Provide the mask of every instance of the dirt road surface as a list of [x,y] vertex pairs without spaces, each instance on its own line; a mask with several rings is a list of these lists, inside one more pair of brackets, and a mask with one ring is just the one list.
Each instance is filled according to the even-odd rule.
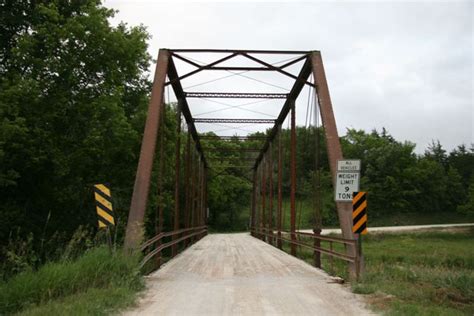
[[347,315],[372,315],[370,311],[365,308],[362,299],[344,286],[333,282],[327,274],[245,233],[238,234],[215,234],[207,236],[172,260],[147,278],[147,290],[135,309],[127,311],[124,315]]

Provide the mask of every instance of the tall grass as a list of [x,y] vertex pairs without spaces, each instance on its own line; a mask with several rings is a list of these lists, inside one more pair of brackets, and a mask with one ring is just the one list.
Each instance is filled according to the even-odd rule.
[[[0,284],[0,314],[9,314],[29,309],[29,313],[35,313],[34,309],[45,312],[40,314],[47,314],[62,304],[71,302],[62,307],[65,309],[72,304],[78,305],[83,299],[85,305],[90,299],[108,295],[112,297],[126,293],[129,297],[142,288],[142,283],[138,267],[139,257],[125,256],[121,253],[111,253],[106,247],[99,247],[88,250],[81,256],[75,259],[64,259],[58,262],[45,264],[36,271],[27,271],[19,274]],[[103,306],[99,304],[96,311],[100,314]],[[85,307],[86,314],[90,313],[95,314],[89,309]],[[120,301],[114,305],[121,305]]]

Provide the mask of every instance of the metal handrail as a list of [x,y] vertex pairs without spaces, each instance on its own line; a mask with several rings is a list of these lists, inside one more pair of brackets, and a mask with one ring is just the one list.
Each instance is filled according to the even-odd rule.
[[[316,235],[314,233],[302,232],[296,231],[295,234],[311,237],[310,238],[318,239],[322,241],[327,241],[338,242],[344,244],[351,245],[355,245],[357,240],[353,239],[349,239],[338,237],[330,237],[326,236]],[[290,234],[292,233],[288,231],[287,231],[281,231]]]
[[175,231],[163,232],[157,235],[146,241],[140,246],[140,250],[142,251],[149,246],[158,241],[162,238],[171,236],[179,234],[184,232],[191,231],[204,228],[208,226],[200,226],[198,227],[189,228],[177,230]]
[[[279,237],[275,234],[264,233],[261,231],[251,230],[255,233],[278,239],[283,240],[290,243],[291,244],[300,246],[308,248],[312,250],[314,250],[349,262],[356,263],[357,259],[357,255],[355,256],[351,256],[335,251],[326,249],[312,245],[310,245],[303,243],[299,241],[294,241],[290,239]],[[339,240],[335,238],[334,240],[329,240],[327,241],[334,242],[340,242],[342,238],[339,239]],[[313,237],[317,238],[320,236],[315,236]],[[346,241],[348,240],[344,240],[344,242]],[[354,244],[355,246],[355,242],[354,240]],[[351,241],[350,238],[349,241]],[[267,230],[269,229],[264,229]],[[309,233],[304,233],[307,234]]]
[[200,226],[196,227],[183,229],[161,233],[148,240],[141,245],[140,248],[141,251],[145,250],[148,247],[160,241],[166,237],[175,236],[184,233],[191,232],[191,233],[174,240],[161,244],[157,247],[145,255],[140,264],[140,269],[152,258],[163,250],[167,248],[177,244],[192,237],[203,234],[207,233],[207,226]]

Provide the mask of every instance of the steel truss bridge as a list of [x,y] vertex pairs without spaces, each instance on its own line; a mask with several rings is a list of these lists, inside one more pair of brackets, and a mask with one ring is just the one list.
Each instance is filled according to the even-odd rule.
[[[249,229],[251,235],[282,250],[284,242],[289,245],[291,255],[296,256],[299,247],[305,247],[314,252],[314,266],[321,268],[321,254],[345,261],[352,276],[357,276],[361,268],[361,255],[357,250],[357,244],[352,231],[351,203],[336,202],[337,212],[342,233],[342,238],[320,236],[320,228],[316,227],[313,233],[299,232],[296,228],[296,119],[295,102],[304,87],[314,89],[323,125],[330,169],[334,181],[336,176],[337,161],[343,158],[321,53],[317,51],[230,50],[172,49],[160,49],[157,61],[129,214],[124,247],[130,251],[140,250],[145,252],[143,264],[155,258],[159,264],[164,249],[170,248],[172,258],[180,251],[207,235],[208,188],[207,183],[216,158],[209,158],[208,152],[233,150],[228,148],[207,147],[201,142],[216,140],[237,141],[248,140],[257,141],[255,147],[237,150],[253,155],[238,161],[227,160],[230,168],[245,168],[242,163],[250,161],[251,176],[246,178],[253,186]],[[176,139],[176,156],[174,171],[175,184],[174,193],[175,202],[172,213],[173,231],[163,232],[164,207],[158,209],[156,235],[147,241],[143,240],[145,216],[150,193],[153,165],[158,141],[164,137],[161,127],[164,123],[165,107],[165,87],[170,87],[177,99],[177,136],[182,133],[182,125],[186,124],[188,137],[185,144],[181,144],[181,136]],[[196,92],[183,90],[182,80],[206,71],[236,71],[277,73],[294,81],[288,93],[220,92]],[[214,118],[193,117],[188,101],[192,98],[274,99],[282,102],[278,116],[274,119],[244,118],[239,119],[226,117]],[[283,123],[289,115],[290,126],[290,223],[288,232],[283,229],[282,204],[283,143],[280,136]],[[267,134],[254,136],[200,135],[196,125],[212,123],[230,124],[268,124],[271,128]],[[262,57],[281,54],[293,56],[291,60],[279,66],[273,65]],[[214,61],[202,64],[186,56],[188,54],[210,54],[217,56]],[[225,62],[237,57],[244,58],[258,66],[225,66]],[[184,73],[178,73],[176,65],[177,60],[194,69]],[[180,204],[180,183],[185,178],[184,206]],[[158,180],[159,194],[162,187],[163,168],[160,161]],[[298,63],[302,64],[297,75],[290,72],[287,68]],[[338,243],[344,246],[345,251],[335,251],[332,246]],[[303,242],[300,237],[311,238],[311,243]],[[180,155],[184,146],[184,160]],[[273,206],[275,190],[277,202]],[[184,163],[184,175],[180,170]],[[309,81],[311,74],[315,82]],[[272,148],[277,150],[275,158]],[[273,172],[276,168],[276,180]]]

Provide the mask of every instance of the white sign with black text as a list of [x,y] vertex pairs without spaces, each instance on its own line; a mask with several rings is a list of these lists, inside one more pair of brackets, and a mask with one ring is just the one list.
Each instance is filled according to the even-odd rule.
[[337,172],[336,177],[335,201],[342,202],[351,202],[352,198],[353,192],[359,192],[360,173],[356,172]]
[[337,171],[340,172],[360,172],[361,168],[361,161],[359,160],[355,160],[352,159],[348,160],[338,160],[337,163]]

